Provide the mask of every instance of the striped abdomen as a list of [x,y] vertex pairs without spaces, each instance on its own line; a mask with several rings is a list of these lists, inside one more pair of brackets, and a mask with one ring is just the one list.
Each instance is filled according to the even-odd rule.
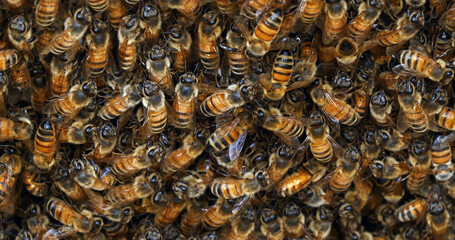
[[199,49],[199,53],[201,61],[204,67],[208,70],[217,70],[219,67],[220,62],[220,58],[218,53],[219,51],[218,47],[216,43],[215,35],[213,33],[213,36],[201,36],[200,38]]
[[124,41],[119,47],[118,51],[118,55],[120,66],[123,70],[128,71],[133,69],[136,62],[136,44],[135,42],[131,43],[128,43],[128,40],[124,40]]
[[58,10],[60,2],[59,0],[40,0],[36,8],[35,16],[37,25],[43,27],[51,26],[56,17]]
[[86,67],[91,77],[95,77],[98,76],[103,73],[107,64],[108,58],[108,50],[107,46],[101,46],[91,45],[88,54],[88,56],[86,60]]
[[320,106],[323,111],[328,115],[335,119],[336,119],[342,124],[350,126],[357,124],[359,122],[360,118],[358,114],[352,107],[347,104],[346,103],[334,98],[327,93],[325,93],[325,97],[331,99],[326,99],[324,105]]
[[324,139],[324,140],[311,141],[309,144],[310,149],[315,159],[323,163],[325,163],[331,160],[333,156],[333,149],[331,144],[330,141],[325,138]]
[[272,71],[272,81],[274,82],[287,84],[290,78],[293,71],[293,66],[294,60],[291,52],[287,50],[282,50],[284,51],[279,52],[275,60]]
[[443,107],[442,111],[435,115],[437,125],[443,128],[450,130],[455,130],[455,110],[451,108],[447,107]]
[[280,30],[283,19],[283,14],[281,9],[275,9],[274,11],[267,13],[265,17],[259,22],[254,32],[253,37],[262,40],[263,42],[270,43],[273,41],[279,30]]
[[0,53],[0,71],[2,71],[10,68],[19,63],[21,56],[16,50],[12,49],[7,49],[9,50],[1,50]]
[[222,91],[223,92],[216,93],[211,95],[205,99],[204,100],[200,106],[201,110],[202,113],[207,117],[211,117],[223,114],[229,110],[233,107],[232,104],[229,103],[227,99],[229,93]]
[[410,125],[410,126],[415,132],[420,133],[424,132],[426,131],[428,127],[428,123],[426,115],[423,111],[423,110],[420,106],[416,104],[414,108],[410,109],[404,108],[402,108],[402,110],[406,119]]

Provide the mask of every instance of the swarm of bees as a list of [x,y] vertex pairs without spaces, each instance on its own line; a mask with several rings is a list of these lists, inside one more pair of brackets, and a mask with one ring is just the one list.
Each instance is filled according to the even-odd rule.
[[455,3],[447,0],[206,0],[70,0],[4,0],[0,5],[0,239],[236,239],[360,239],[364,240],[455,239],[455,181],[452,151],[455,141],[454,73],[455,69]]

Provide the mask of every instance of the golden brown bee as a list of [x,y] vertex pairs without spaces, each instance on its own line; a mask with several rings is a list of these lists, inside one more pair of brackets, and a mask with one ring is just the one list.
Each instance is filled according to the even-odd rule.
[[289,117],[285,116],[276,108],[270,108],[268,112],[263,109],[258,109],[258,115],[262,122],[262,127],[277,134],[284,142],[292,147],[298,147],[298,139],[295,139],[302,135],[304,131],[305,119],[301,119],[294,117]]
[[169,225],[175,222],[185,208],[187,204],[187,200],[178,199],[174,199],[174,200],[169,202],[169,204],[165,207],[159,210],[157,214],[155,216],[154,221],[155,225],[159,226],[160,227],[164,227]]
[[123,185],[117,186],[108,190],[104,197],[107,200],[112,203],[121,205],[122,204],[130,203],[142,198],[145,198],[153,193],[153,188],[150,183],[148,179],[142,175],[138,175],[132,183]]
[[291,159],[292,155],[291,148],[283,146],[282,146],[278,148],[277,152],[271,154],[269,158],[269,166],[267,171],[267,175],[269,183],[269,186],[273,186],[279,182],[287,172],[292,165],[292,163]]
[[427,201],[421,198],[418,198],[405,204],[401,206],[397,209],[395,211],[396,218],[397,218],[399,222],[403,222],[414,221],[423,218],[425,215],[426,210],[427,206]]
[[[105,183],[97,177],[95,171],[94,173],[93,167],[86,167],[86,168],[76,175],[75,174],[74,180],[82,187],[88,189],[93,189],[99,191],[107,190],[112,188],[114,186],[113,185]],[[87,190],[84,191],[87,193]]]
[[447,208],[442,201],[436,200],[431,200],[428,204],[428,212],[426,216],[426,219],[427,223],[430,227],[431,236],[434,238],[439,238],[443,239],[447,238],[449,223],[449,212]]
[[361,2],[359,9],[359,14],[347,24],[347,35],[354,39],[359,43],[362,43],[368,36],[370,32],[373,27],[373,25],[379,17],[384,6],[384,1],[370,1],[366,2]]
[[207,117],[212,117],[224,114],[232,109],[237,108],[243,106],[247,102],[251,101],[253,97],[252,92],[252,87],[247,85],[242,85],[234,84],[227,87],[227,89],[219,90],[204,99],[200,106],[200,109],[203,115]]
[[96,90],[96,86],[91,82],[85,82],[81,84],[77,84],[73,85],[68,93],[58,98],[53,100],[48,104],[44,107],[43,112],[48,114],[52,114],[56,113],[62,117],[66,120],[70,120],[74,118],[79,112],[82,108],[86,107],[97,94]]
[[175,96],[174,101],[172,105],[173,111],[172,119],[173,121],[173,125],[178,128],[191,128],[195,123],[195,101],[198,94],[198,89],[196,85],[197,79],[195,75],[190,72],[183,74],[180,78],[180,82],[176,85],[175,90]]
[[145,117],[144,121],[142,125],[138,130],[138,139],[149,139],[152,135],[160,133],[163,131],[167,123],[168,115],[164,93],[159,89],[157,85],[150,81],[145,81],[142,86],[142,92],[144,96],[142,100],[143,105],[146,110]]
[[86,156],[94,160],[99,161],[111,155],[114,148],[116,144],[118,135],[118,129],[112,125],[113,124],[109,122],[105,123],[93,130],[93,139],[94,145],[93,150]]
[[261,190],[266,179],[266,173],[262,171],[258,171],[254,173],[250,171],[244,175],[242,179],[239,179],[231,177],[221,177],[215,178],[212,182],[210,186],[211,191],[215,196],[226,199],[234,199],[239,197],[253,195]]
[[86,143],[86,142],[90,141],[92,131],[94,128],[92,124],[85,124],[84,126],[83,122],[79,121],[76,121],[72,124],[59,129],[58,141],[61,143],[82,144]]
[[5,154],[0,157],[0,163],[5,167],[4,171],[0,175],[0,199],[2,203],[0,205],[0,210],[4,213],[14,213],[15,209],[6,210],[5,208],[10,207],[9,202],[14,200],[16,181],[17,183],[17,176],[21,171],[22,166],[20,156],[16,154]]
[[218,198],[214,206],[209,207],[207,211],[203,214],[203,221],[202,223],[204,228],[208,230],[214,230],[219,228],[226,224],[229,220],[239,212],[248,201],[248,197],[244,197],[236,200],[232,199],[228,199]]
[[45,27],[52,25],[57,15],[60,3],[60,1],[54,0],[40,0],[37,5],[36,7],[35,14],[36,23],[38,26]]
[[398,20],[395,26],[390,30],[386,30],[378,31],[376,38],[382,46],[390,46],[401,43],[405,42],[411,39],[423,28],[424,24],[424,17],[421,11],[418,12],[412,12],[409,16],[405,14],[400,18]]
[[430,146],[431,150],[432,165],[433,165],[436,171],[435,177],[438,182],[445,183],[450,181],[453,177],[453,165],[451,161],[452,157],[452,153],[450,145],[454,140],[455,134],[451,133],[451,134],[445,136],[441,135],[435,137]]
[[333,41],[340,38],[341,35],[345,30],[347,23],[347,3],[343,0],[337,0],[335,1],[331,1],[325,5],[324,10],[325,14],[325,18],[323,31],[322,38],[324,44],[327,45]]
[[48,192],[49,188],[43,177],[39,175],[39,174],[35,168],[31,166],[27,166],[24,172],[23,177],[23,182],[24,186],[32,195],[36,196],[41,197],[45,196]]
[[231,240],[245,240],[250,238],[247,238],[251,235],[254,230],[255,226],[256,214],[256,210],[253,206],[248,206],[241,215],[240,217],[231,222],[231,227],[227,230],[225,235],[224,236],[226,239]]
[[47,46],[40,54],[43,57],[50,53],[57,55],[65,53],[65,58],[69,61],[73,60],[76,52],[78,50],[77,45],[84,35],[87,30],[91,20],[90,12],[88,8],[79,8],[74,14],[73,20],[69,16],[65,22],[65,29],[61,32],[56,35]]
[[227,45],[220,43],[220,47],[228,51],[228,58],[230,70],[233,74],[241,76],[245,75],[249,72],[250,64],[249,59],[246,53],[246,42],[245,38],[241,35],[236,26],[232,23],[231,27],[226,36],[226,41]]
[[373,175],[377,178],[385,179],[389,179],[393,180],[399,178],[404,175],[408,174],[410,172],[411,168],[406,162],[398,161],[395,157],[389,156],[384,156],[384,159],[378,160],[374,160],[372,164],[370,164],[370,168]]
[[13,49],[9,49],[5,50],[1,50],[0,53],[0,71],[1,71],[12,68],[12,67],[16,65],[20,62],[22,58],[22,54]]
[[169,2],[169,8],[178,10],[180,13],[192,22],[194,22],[200,15],[202,11],[202,4],[200,0],[187,0],[189,1],[181,0],[177,0],[175,1],[165,0]]
[[122,222],[129,221],[131,216],[134,212],[130,206],[123,207],[119,207],[110,203],[110,202],[104,199],[101,195],[94,192],[94,191],[87,189],[83,189],[87,195],[89,199],[88,207],[95,212],[104,216],[108,220],[116,222]]
[[95,115],[97,108],[96,102],[95,98],[92,98],[88,105],[80,110],[78,114],[74,117],[73,121],[77,122],[78,121],[83,122],[81,123],[86,123],[93,119]]
[[190,134],[191,135],[186,136],[181,147],[176,149],[168,156],[164,160],[162,166],[162,171],[165,173],[170,174],[178,171],[182,171],[188,168],[194,161],[205,149],[205,147],[202,140],[206,137],[204,132],[198,132],[194,135]]
[[324,239],[327,238],[332,228],[332,223],[334,219],[334,215],[333,214],[329,209],[323,207],[317,209],[315,216],[311,216],[310,218],[309,231],[313,237]]
[[20,122],[17,122],[7,118],[0,118],[0,142],[12,140],[26,140],[30,139],[34,130],[34,128],[30,120],[25,118],[19,118]]
[[237,10],[238,5],[235,0],[216,0],[216,4],[219,11],[224,15],[230,16],[232,18],[235,14]]
[[122,21],[122,19],[126,16],[127,10],[127,9],[123,1],[119,0],[109,0],[108,8],[109,12],[108,18],[111,25],[115,30],[118,30],[119,26]]
[[107,24],[98,20],[94,20],[90,29],[90,34],[87,35],[86,40],[89,47],[88,56],[85,62],[85,68],[88,73],[90,77],[96,77],[101,75],[105,70],[108,60],[109,51],[110,47],[110,36],[107,28]]
[[274,1],[268,0],[246,0],[241,7],[240,12],[240,14],[247,18],[251,20],[259,18],[261,15],[267,11],[273,2]]
[[412,144],[409,152],[409,156],[408,161],[413,167],[412,171],[407,180],[407,186],[408,190],[412,193],[417,191],[425,182],[427,178],[429,169],[431,165],[431,157],[427,143],[420,140],[415,140]]
[[43,65],[38,61],[32,61],[34,62],[29,62],[28,67],[30,73],[31,81],[30,85],[32,92],[31,101],[34,111],[40,111],[46,103],[48,98],[48,89],[49,83],[47,78],[45,75],[45,70]]
[[360,213],[355,210],[351,204],[342,202],[339,207],[338,211],[338,215],[340,222],[341,227],[349,232],[359,228],[361,219],[361,217]]
[[174,85],[170,71],[170,59],[168,58],[164,49],[156,45],[152,47],[146,63],[146,67],[151,81],[159,86],[163,92],[171,96],[174,94]]
[[161,28],[161,17],[159,12],[157,8],[151,4],[149,3],[145,3],[141,8],[140,12],[140,16],[145,25],[145,42],[151,45],[156,44],[158,40]]
[[86,0],[86,2],[90,7],[90,8],[96,12],[102,12],[106,10],[109,4],[109,0]]
[[294,60],[291,52],[287,50],[284,50],[279,52],[274,62],[272,70],[272,76],[269,81],[265,80],[261,81],[261,83],[264,87],[264,94],[265,98],[274,101],[281,100],[284,95],[285,95],[287,87],[293,71],[294,64]]
[[398,118],[397,128],[399,132],[403,132],[409,127],[414,131],[418,133],[422,133],[426,131],[430,128],[429,124],[429,120],[421,105],[421,100],[422,98],[415,88],[415,86],[408,80],[404,80],[398,87],[398,101],[400,105],[400,109],[402,113],[402,119]]
[[47,230],[48,229],[49,221],[48,217],[42,212],[41,211],[40,206],[36,204],[31,204],[25,211],[25,215],[27,218],[25,222],[26,225],[28,229],[32,234],[37,236],[38,237],[43,237],[43,236]]
[[135,107],[136,105],[140,103],[141,99],[140,93],[138,92],[137,88],[130,85],[125,85],[120,94],[109,99],[107,101],[104,106],[100,108],[98,112],[98,116],[105,120],[110,120],[122,115],[130,109]]
[[136,63],[137,51],[137,44],[143,40],[144,36],[144,24],[137,15],[129,15],[122,18],[117,36],[118,38],[118,58],[120,66],[123,70],[128,71],[132,71]]
[[356,173],[359,167],[359,163],[361,155],[360,154],[356,147],[352,146],[345,152],[344,157],[337,159],[337,169],[334,174],[330,181],[330,187],[335,193],[339,193],[344,191],[348,189],[351,184]]
[[390,116],[392,109],[392,105],[393,99],[387,96],[385,92],[383,90],[379,90],[372,95],[371,98],[369,105],[371,115],[378,124],[378,125],[383,126],[388,126],[393,122]]
[[99,218],[93,218],[91,212],[84,210],[81,214],[76,211],[64,201],[57,198],[52,197],[47,201],[46,208],[50,215],[63,224],[69,226],[73,226],[78,232],[87,233],[94,227],[97,227],[97,221],[103,221]]
[[208,204],[207,201],[203,201],[197,200],[199,201],[193,201],[188,204],[187,205],[187,212],[183,214],[181,220],[180,225],[180,229],[185,236],[194,236],[199,232],[202,227],[202,219],[204,212]]
[[437,59],[442,58],[448,53],[453,50],[451,44],[453,40],[453,39],[450,33],[444,29],[439,32],[437,37],[434,43],[433,56],[433,57]]
[[71,82],[70,75],[74,69],[74,65],[70,62],[66,62],[66,63],[54,57],[50,65],[51,72],[51,76],[50,77],[49,82],[51,93],[55,96],[59,97],[64,95],[67,94],[71,86]]
[[186,66],[189,59],[190,53],[190,49],[192,44],[192,40],[191,36],[182,25],[174,25],[170,27],[169,41],[168,44],[171,51],[171,55],[173,66],[177,72],[181,72],[186,70]]
[[298,205],[293,202],[289,202],[284,208],[283,211],[283,215],[282,219],[283,223],[285,232],[286,230],[286,235],[291,238],[296,237],[302,236],[305,231],[304,227],[305,223],[305,217],[303,213],[300,209]]
[[20,15],[12,19],[9,23],[7,30],[8,38],[10,42],[17,50],[22,51],[28,55],[31,59],[33,56],[31,50],[34,46],[34,42],[36,38],[32,38],[32,33],[31,24],[26,20],[24,16]]
[[282,219],[279,216],[278,212],[275,210],[268,208],[262,208],[260,211],[260,221],[261,223],[260,228],[262,235],[266,236],[267,238],[268,239],[273,240],[277,240],[284,239],[285,233]]
[[222,28],[220,15],[212,11],[209,11],[203,15],[202,21],[200,23],[198,28],[199,46],[199,55],[203,66],[209,73],[214,74],[219,69],[220,65],[220,55],[217,43],[217,40],[221,34]]
[[155,148],[154,146],[148,147],[144,144],[135,148],[133,152],[128,154],[120,155],[113,156],[113,161],[107,161],[111,163],[111,168],[112,172],[118,176],[129,176],[133,175],[142,169],[144,169],[152,165],[157,165],[156,160],[161,160],[155,158],[153,154],[154,154]]
[[405,50],[400,53],[399,59],[400,65],[395,66],[392,70],[396,73],[400,74],[409,75],[428,78],[433,81],[438,82],[447,83],[452,80],[454,74],[453,70],[445,67],[445,62],[441,61],[439,62],[434,60],[424,52],[412,50]]
[[50,121],[46,120],[39,125],[35,138],[35,142],[34,147],[35,145],[33,156],[34,154],[33,160],[36,166],[41,169],[47,170],[51,168],[55,163],[55,154],[58,148],[58,143],[57,138],[58,136],[55,124]]
[[36,49],[38,53],[42,51],[53,38],[58,32],[57,31],[54,27],[50,26],[43,29],[42,30],[42,34],[38,36],[37,40],[35,44],[35,49]]

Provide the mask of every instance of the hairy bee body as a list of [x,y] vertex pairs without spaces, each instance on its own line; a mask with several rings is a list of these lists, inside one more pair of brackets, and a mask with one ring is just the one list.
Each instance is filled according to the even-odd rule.
[[201,62],[205,69],[213,73],[218,70],[220,63],[220,59],[219,50],[217,45],[216,40],[221,34],[222,29],[221,28],[219,15],[214,12],[208,12],[203,15],[203,19],[199,25],[198,29],[199,45],[199,54]]
[[42,197],[47,193],[49,189],[48,185],[44,182],[43,183],[41,176],[35,171],[37,170],[32,167],[27,167],[24,173],[23,178],[23,182],[25,187],[31,194],[35,196]]
[[207,117],[212,117],[220,115],[229,111],[234,108],[240,107],[246,103],[249,99],[245,95],[249,89],[249,87],[240,85],[235,84],[228,86],[227,90],[221,90],[211,95],[204,99],[200,106],[200,109],[203,115]]
[[[143,104],[146,108],[146,112],[144,122],[138,130],[140,138],[147,139],[151,137],[152,135],[160,133],[164,130],[168,119],[168,114],[165,99],[164,93],[160,90],[156,84],[150,82],[143,85],[148,85],[150,89],[145,93],[146,97],[143,98]],[[147,90],[147,87],[143,88]]]
[[169,43],[169,47],[172,51],[171,52],[171,56],[173,63],[174,68],[178,71],[181,72],[186,70],[187,63],[189,59],[191,44],[192,46],[192,39],[190,34],[186,30],[183,26],[179,25],[175,25],[171,27],[171,32],[169,36],[170,40]]
[[57,15],[60,3],[60,1],[56,0],[40,0],[36,8],[35,16],[37,24],[42,27],[46,27],[52,25]]
[[111,99],[98,111],[98,115],[104,120],[110,120],[115,118],[123,114],[131,108],[135,107],[136,105],[140,103],[141,99],[139,93],[135,88],[130,85],[126,85],[123,89],[121,94]]
[[58,148],[57,139],[57,132],[53,123],[49,121],[43,121],[39,126],[37,133],[35,137],[35,147],[33,160],[36,165],[41,169],[47,170],[52,167],[55,162],[54,156]]
[[425,215],[427,203],[424,199],[420,198],[418,198],[414,200],[403,205],[397,209],[396,208],[395,214],[397,217],[398,221],[403,222],[413,221]]
[[85,67],[91,77],[94,78],[100,76],[105,70],[108,61],[110,38],[110,36],[107,30],[107,25],[100,21],[94,21],[90,30],[90,34],[86,38],[87,42],[89,45],[88,56],[85,63]]

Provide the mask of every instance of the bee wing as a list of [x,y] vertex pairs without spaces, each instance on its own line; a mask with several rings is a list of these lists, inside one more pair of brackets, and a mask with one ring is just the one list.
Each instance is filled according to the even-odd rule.
[[398,132],[403,133],[409,128],[409,124],[403,112],[400,109],[397,119],[397,130]]
[[232,143],[229,147],[229,156],[231,161],[232,161],[236,160],[239,156],[243,148],[245,141],[247,137],[247,133],[245,132],[241,134],[237,140]]
[[225,90],[217,88],[211,85],[203,83],[197,82],[196,85],[198,89],[198,98],[201,102],[202,101],[209,96],[215,93],[217,93]]
[[44,234],[43,239],[63,239],[77,234],[77,230],[72,227],[72,226],[63,225],[57,229],[51,228]]
[[426,77],[426,75],[413,70],[408,68],[403,64],[401,64],[394,66],[392,69],[393,72],[400,75],[404,75],[406,76],[408,75],[418,77]]
[[307,136],[306,138],[294,153],[291,158],[292,164],[291,168],[292,168],[300,164],[304,158],[304,155],[306,152],[308,145],[309,144],[311,139]]

